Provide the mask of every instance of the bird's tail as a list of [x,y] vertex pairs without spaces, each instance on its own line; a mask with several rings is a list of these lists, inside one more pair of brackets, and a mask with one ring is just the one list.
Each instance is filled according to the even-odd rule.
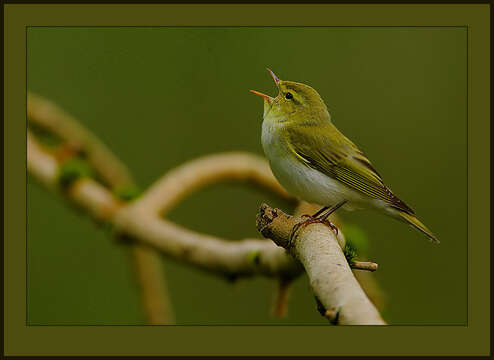
[[400,218],[413,227],[420,231],[424,234],[433,242],[437,244],[441,243],[440,242],[431,231],[412,214],[396,209],[397,210],[396,212],[399,217]]

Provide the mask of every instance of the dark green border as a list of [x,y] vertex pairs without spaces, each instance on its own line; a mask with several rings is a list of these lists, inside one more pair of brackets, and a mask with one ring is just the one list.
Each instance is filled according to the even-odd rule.
[[[490,115],[490,9],[488,4],[455,5],[160,5],[22,5],[6,4],[5,9],[5,44],[4,53],[5,85],[4,100],[5,218],[4,271],[5,355],[274,355],[486,355],[490,353],[490,215]],[[469,121],[468,125],[469,217],[469,297],[468,326],[323,327],[319,326],[162,326],[79,326],[26,326],[25,311],[26,182],[25,55],[26,26],[67,26],[91,26],[284,26],[469,26]]]

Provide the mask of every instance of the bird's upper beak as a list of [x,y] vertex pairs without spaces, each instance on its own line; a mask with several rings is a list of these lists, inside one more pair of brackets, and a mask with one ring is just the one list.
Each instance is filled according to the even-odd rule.
[[[250,90],[250,92],[254,93],[254,94],[262,97],[269,103],[271,103],[274,99],[274,98],[260,92],[254,90]],[[268,72],[269,72],[275,83],[279,90],[279,83],[280,81],[273,71],[268,68],[266,68]]]
[[266,69],[270,74],[278,88],[279,88],[279,84],[280,80],[278,78],[271,69],[267,68]]

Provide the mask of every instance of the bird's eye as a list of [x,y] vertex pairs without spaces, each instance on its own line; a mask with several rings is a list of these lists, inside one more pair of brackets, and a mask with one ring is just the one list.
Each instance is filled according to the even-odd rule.
[[293,99],[293,97],[292,93],[288,92],[287,92],[285,96],[286,99]]

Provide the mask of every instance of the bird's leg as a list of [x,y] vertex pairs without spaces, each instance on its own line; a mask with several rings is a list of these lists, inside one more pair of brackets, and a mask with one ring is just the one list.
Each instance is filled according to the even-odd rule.
[[325,206],[319,210],[314,214],[310,217],[314,218],[318,217],[321,213],[330,208],[328,207],[330,206]]
[[334,224],[327,220],[328,217],[347,202],[347,200],[345,200],[338,203],[329,209],[317,218],[320,222],[327,224],[333,230],[338,234],[338,229]]
[[312,216],[304,216],[309,218],[308,219],[297,224],[293,228],[290,237],[290,242],[291,242],[295,233],[299,230],[301,226],[306,226],[313,223],[322,223],[327,225],[338,234],[338,230],[336,226],[326,219],[330,215],[347,202],[346,200],[345,200],[338,203],[332,207],[326,206],[319,210]]
[[325,206],[318,210],[315,214],[311,215],[305,214],[301,215],[302,218],[306,218],[311,219],[317,218],[320,214],[329,208],[329,206]]
[[329,215],[330,215],[342,206],[347,202],[347,200],[343,200],[332,207],[319,217],[319,219],[324,220],[326,220]]

